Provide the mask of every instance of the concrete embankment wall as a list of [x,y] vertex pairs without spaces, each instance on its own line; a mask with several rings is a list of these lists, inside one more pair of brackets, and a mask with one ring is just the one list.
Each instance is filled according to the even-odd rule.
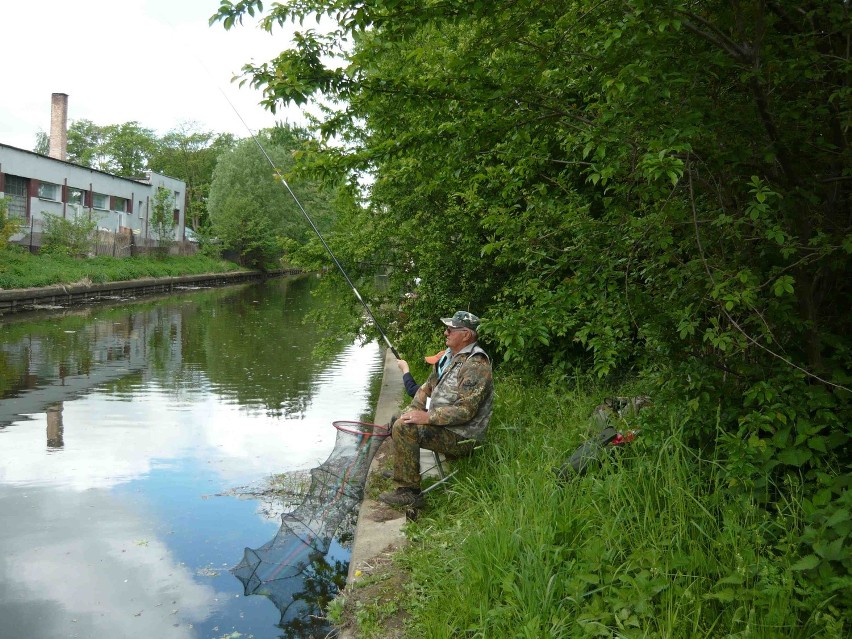
[[[404,543],[404,538],[401,529],[406,520],[404,512],[396,512],[365,495],[360,507],[353,544],[348,577],[348,584],[357,581],[356,573],[360,571],[374,558],[390,548],[394,548]],[[404,388],[402,377],[392,353],[388,348],[385,358],[383,378],[373,422],[382,425],[388,424],[394,414],[399,414]],[[392,450],[392,442],[386,441],[374,460],[370,470],[370,475],[378,470],[382,458]],[[341,639],[346,639],[344,634]]]
[[257,271],[249,271],[142,279],[96,284],[55,285],[41,288],[0,290],[0,316],[12,313],[50,308],[84,305],[107,300],[156,294],[168,293],[187,288],[217,286],[222,286],[260,279],[273,276],[302,274],[302,269],[287,269],[268,273]]

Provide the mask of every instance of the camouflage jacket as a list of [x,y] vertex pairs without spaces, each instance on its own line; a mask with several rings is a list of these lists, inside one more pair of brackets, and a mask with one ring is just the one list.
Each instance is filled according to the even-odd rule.
[[492,410],[493,386],[491,363],[487,354],[475,343],[455,354],[438,378],[438,366],[436,365],[429,377],[417,392],[411,404],[412,408],[425,410],[427,398],[432,398],[428,410],[430,424],[443,426],[464,437],[480,441],[484,440]]

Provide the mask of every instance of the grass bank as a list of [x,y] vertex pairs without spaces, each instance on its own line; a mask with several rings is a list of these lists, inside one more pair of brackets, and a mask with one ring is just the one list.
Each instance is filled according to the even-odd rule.
[[[560,485],[551,471],[590,434],[589,415],[606,393],[576,388],[543,388],[501,378],[490,441],[470,459],[459,464],[461,472],[449,489],[430,495],[429,506],[407,529],[409,543],[384,570],[336,602],[330,616],[355,627],[359,639],[398,637],[439,639],[516,637],[546,639],[577,637],[661,638],[742,637],[839,638],[849,635],[842,599],[822,598],[808,581],[807,563],[798,552],[802,505],[797,485],[775,487],[773,499],[761,502],[721,481],[719,470],[725,462],[684,445],[684,431],[690,427],[670,415],[644,425],[639,438],[589,472]],[[642,419],[653,420],[654,406]]]
[[100,283],[152,277],[163,277],[228,272],[242,270],[238,264],[201,255],[189,256],[170,256],[160,259],[151,257],[117,258],[102,256],[83,259],[57,255],[33,255],[16,247],[0,250],[0,289],[10,289],[39,287],[57,284],[72,284],[82,282]]

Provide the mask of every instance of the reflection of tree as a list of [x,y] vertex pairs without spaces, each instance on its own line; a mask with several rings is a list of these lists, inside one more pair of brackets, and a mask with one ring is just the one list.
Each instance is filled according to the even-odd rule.
[[309,564],[303,572],[304,577],[302,590],[292,595],[293,604],[289,610],[282,611],[282,617],[279,627],[285,632],[280,636],[286,639],[319,639],[327,636],[330,624],[324,616],[327,606],[340,590],[344,588],[348,571],[348,562],[336,560],[330,562],[328,556],[320,552],[313,552],[309,558]]
[[314,279],[309,277],[295,278],[278,278],[244,288],[220,303],[213,311],[202,315],[207,375],[219,393],[234,396],[240,404],[260,406],[273,414],[297,414],[303,411],[310,400],[312,381],[325,364],[341,352],[345,344],[339,341],[336,350],[320,360],[311,350],[322,333],[314,323],[302,323],[305,313],[326,303],[311,296]]
[[116,380],[111,380],[105,383],[103,387],[109,394],[118,398],[131,398],[133,393],[138,389],[144,385],[144,373],[141,371],[134,371]]
[[[311,309],[306,316],[306,320],[322,328],[325,332],[313,351],[320,354],[334,353],[340,335],[355,336],[361,343],[382,339],[373,322],[368,320],[363,307],[354,295],[345,280],[336,273],[322,278],[312,293],[319,298],[335,301],[319,308]],[[392,329],[392,324],[388,320],[388,310],[375,303],[371,310],[385,329]],[[367,280],[359,280],[354,284],[362,294],[371,286]],[[378,299],[368,292],[364,299]]]
[[14,396],[33,388],[50,385],[64,385],[67,378],[90,375],[105,365],[117,372],[125,361],[137,362],[136,370],[103,380],[112,391],[127,395],[147,380],[152,380],[169,393],[195,392],[210,380],[217,392],[245,405],[256,406],[274,414],[300,414],[308,404],[317,372],[340,353],[347,342],[335,339],[333,348],[318,354],[313,347],[327,331],[315,322],[303,323],[307,312],[321,313],[331,302],[311,295],[317,278],[308,276],[297,278],[275,278],[256,284],[199,291],[191,294],[157,299],[151,298],[115,306],[102,305],[45,316],[31,316],[3,321],[0,333],[0,399]]
[[17,361],[12,358],[0,348],[0,398],[10,396],[13,392],[14,383],[15,379],[20,377],[20,367]]
[[27,322],[11,322],[4,324],[0,344],[0,398],[13,396],[17,392],[40,384],[43,379],[63,379],[68,376],[88,374],[93,364],[92,341],[98,335],[104,333],[104,329],[98,327],[85,312],[64,317],[59,321],[55,318],[32,319]]
[[257,549],[246,548],[243,560],[232,570],[244,585],[246,595],[263,595],[269,598],[280,612],[278,627],[284,631],[282,638],[307,639],[326,636],[330,627],[323,614],[332,599],[345,585],[349,561],[337,559],[329,550],[332,535],[340,514],[349,515],[358,503],[347,499],[345,503],[334,505],[326,503],[325,508],[344,508],[345,512],[335,512],[327,530],[323,521],[313,521],[319,527],[315,531],[291,514],[282,516],[282,527],[273,539]]

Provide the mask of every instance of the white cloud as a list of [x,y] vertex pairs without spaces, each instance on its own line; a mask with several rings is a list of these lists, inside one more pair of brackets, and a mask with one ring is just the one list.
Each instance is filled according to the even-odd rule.
[[218,0],[123,0],[119,3],[112,0],[44,0],[38,4],[6,3],[3,9],[3,32],[0,38],[0,58],[5,61],[6,80],[0,101],[0,142],[32,150],[38,130],[49,132],[51,94],[56,92],[69,94],[69,120],[88,119],[100,125],[137,121],[161,135],[185,121],[197,121],[202,129],[248,137],[248,130],[272,126],[276,121],[305,122],[298,108],[287,108],[274,116],[260,107],[261,93],[229,82],[245,63],[267,61],[290,46],[291,26],[268,33],[259,29],[253,19],[244,20],[244,26],[225,31],[220,22],[208,27],[208,19],[218,8]]

